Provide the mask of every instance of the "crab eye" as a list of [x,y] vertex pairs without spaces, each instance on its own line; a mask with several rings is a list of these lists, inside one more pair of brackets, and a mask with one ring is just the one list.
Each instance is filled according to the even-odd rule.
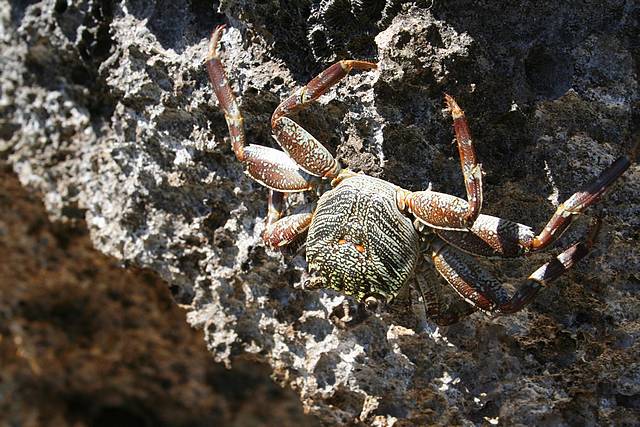
[[348,242],[344,239],[340,239],[339,241],[338,239],[338,245],[343,245],[347,243]]
[[365,252],[365,248],[364,246],[360,244],[356,244],[355,247],[358,252],[363,253]]

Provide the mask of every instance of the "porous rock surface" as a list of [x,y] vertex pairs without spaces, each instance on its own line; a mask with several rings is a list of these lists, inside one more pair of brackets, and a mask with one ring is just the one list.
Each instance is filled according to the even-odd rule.
[[[343,165],[395,182],[410,190],[432,188],[460,196],[464,193],[449,117],[443,111],[443,92],[453,94],[466,112],[486,175],[483,211],[541,228],[558,204],[630,148],[639,133],[640,5],[635,1],[571,2],[428,1],[424,2],[341,0],[315,2],[187,1],[60,1],[4,2],[2,9],[1,151],[25,185],[41,192],[51,218],[64,221],[86,220],[96,248],[125,262],[153,269],[169,282],[176,301],[189,307],[188,322],[201,329],[214,358],[231,366],[238,357],[269,362],[276,380],[296,390],[306,408],[328,424],[412,425],[419,424],[634,425],[640,413],[640,244],[640,169],[634,164],[592,213],[603,216],[604,225],[594,252],[518,314],[494,320],[477,313],[458,325],[439,329],[421,317],[420,305],[410,290],[392,306],[359,322],[348,322],[350,301],[335,292],[301,290],[304,259],[266,251],[260,239],[266,211],[266,190],[243,175],[229,148],[224,120],[202,67],[209,33],[216,24],[229,24],[222,41],[223,58],[241,104],[249,142],[272,145],[268,119],[279,101],[334,61],[350,57],[378,61],[379,71],[351,75],[296,119],[334,152]],[[516,283],[551,256],[538,253],[524,260],[480,262],[506,283]],[[441,279],[428,268],[420,275],[422,283],[448,293]],[[564,246],[583,235],[587,221],[582,219],[559,243]]]

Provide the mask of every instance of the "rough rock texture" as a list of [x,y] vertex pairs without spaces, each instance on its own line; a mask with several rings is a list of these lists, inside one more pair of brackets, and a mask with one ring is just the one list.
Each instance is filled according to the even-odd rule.
[[[429,186],[458,196],[464,193],[449,117],[442,113],[444,91],[453,94],[467,112],[486,174],[484,211],[541,228],[556,205],[631,147],[639,132],[640,5],[635,1],[559,2],[440,1],[409,3],[394,1],[249,2],[146,1],[96,2],[84,1],[3,2],[2,13],[1,150],[25,185],[42,192],[50,217],[64,221],[86,219],[95,247],[125,262],[153,269],[169,282],[176,301],[189,306],[189,323],[202,329],[214,359],[230,364],[244,356],[269,363],[278,382],[292,386],[308,409],[328,424],[362,422],[375,425],[408,424],[480,424],[491,421],[507,425],[636,424],[640,413],[640,214],[640,169],[634,164],[593,212],[604,216],[604,226],[595,252],[519,314],[494,320],[477,314],[460,324],[439,331],[423,319],[411,292],[381,313],[358,324],[343,322],[345,298],[333,292],[299,290],[305,260],[267,252],[259,238],[264,225],[266,191],[243,175],[225,139],[228,133],[202,66],[209,31],[218,23],[230,24],[223,38],[224,59],[240,101],[250,142],[272,145],[268,118],[280,100],[336,59],[355,57],[379,61],[379,71],[352,75],[297,118],[348,166],[416,190]],[[502,279],[513,284],[551,256],[542,253],[523,260],[482,262]],[[565,245],[583,234],[586,221],[581,221],[559,242]],[[420,277],[428,285],[447,291],[435,273],[427,271]]]
[[202,333],[191,328],[184,322],[184,311],[174,304],[165,283],[149,270],[126,271],[113,259],[94,250],[86,229],[59,223],[50,223],[40,200],[25,190],[4,162],[0,162],[0,330],[0,426],[201,426],[316,425],[318,421],[303,415],[300,402],[291,390],[284,390],[269,379],[269,371],[265,366],[247,362],[235,364],[232,371],[212,362],[203,342]]

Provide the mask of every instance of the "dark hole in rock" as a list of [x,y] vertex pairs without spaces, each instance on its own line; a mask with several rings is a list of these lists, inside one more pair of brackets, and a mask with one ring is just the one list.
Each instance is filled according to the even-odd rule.
[[[14,22],[16,27],[18,27],[24,16],[26,8],[33,4],[37,3],[37,0],[25,0],[19,1],[13,1],[9,4],[11,4],[11,21]],[[38,16],[40,11],[34,11],[33,15]]]
[[170,291],[172,295],[173,300],[178,304],[187,305],[191,304],[195,295],[193,290],[191,287],[187,288],[182,287],[174,285],[170,286]]
[[80,220],[84,219],[86,210],[82,208],[80,208],[75,205],[71,205],[67,206],[64,206],[61,210],[62,216],[68,219],[73,219]]
[[110,25],[113,19],[113,6],[111,2],[103,2],[93,10],[94,18],[103,24],[98,27],[98,29],[94,42],[92,55],[95,61],[100,61],[109,55],[113,41],[111,36]]
[[589,323],[592,321],[592,317],[589,313],[581,312],[577,312],[575,316],[576,323],[579,324]]
[[300,325],[300,331],[313,335],[316,342],[320,342],[324,340],[333,330],[333,326],[328,320],[316,317],[309,317],[305,322]]
[[68,5],[66,1],[67,0],[57,0],[55,4],[54,9],[55,13],[60,14],[64,13],[67,9]]
[[[327,399],[327,403],[342,408],[347,408],[344,413],[348,413],[347,411],[354,413],[359,413],[364,403],[364,397],[362,394],[346,389],[343,387],[339,387],[331,398]],[[344,425],[349,425],[352,420],[344,420]]]
[[403,31],[399,33],[398,41],[396,43],[396,47],[397,49],[401,49],[408,44],[411,40],[411,36],[408,32],[404,31]]
[[218,1],[210,2],[212,1],[191,0],[189,3],[189,8],[192,15],[192,24],[195,24],[197,35],[208,35],[218,25],[224,22],[224,15],[217,13],[219,5]]
[[298,283],[301,279],[302,274],[301,271],[293,269],[289,269],[283,274],[283,278],[285,279],[289,286],[293,287],[295,285],[294,284]]
[[407,418],[408,412],[406,408],[400,405],[394,400],[383,400],[375,413],[386,414],[394,417],[401,418]]
[[333,386],[336,382],[335,371],[337,367],[339,360],[338,356],[334,354],[323,353],[317,363],[314,370],[318,384],[318,388],[323,388],[329,386]]
[[311,45],[316,56],[321,57],[330,55],[330,50],[328,48],[327,43],[327,39],[324,31],[318,29],[314,29],[311,33],[309,37]]
[[566,92],[570,87],[573,70],[572,65],[568,62],[568,58],[564,52],[552,52],[543,46],[536,46],[530,50],[524,62],[526,81],[529,88],[533,93],[536,98],[555,98],[560,96]]
[[470,418],[474,422],[480,424],[486,423],[486,418],[495,418],[499,416],[500,412],[500,407],[498,403],[490,400],[485,403],[481,408],[473,413]]
[[225,207],[221,202],[216,202],[211,205],[211,209],[208,217],[203,221],[203,225],[210,233],[221,227],[225,225],[230,215],[228,211]]
[[431,26],[427,29],[426,38],[426,39],[433,47],[444,48],[445,46],[439,31],[437,27],[435,26]]
[[96,80],[96,76],[91,73],[88,69],[82,66],[78,65],[71,68],[71,73],[68,75],[73,83],[88,87],[90,87],[94,84]]
[[175,285],[171,285],[170,287],[170,291],[173,297],[174,297],[180,294],[181,289],[179,286]]
[[632,409],[636,410],[640,410],[640,394],[636,394],[628,396],[627,395],[618,394],[616,397],[616,402],[621,406]]

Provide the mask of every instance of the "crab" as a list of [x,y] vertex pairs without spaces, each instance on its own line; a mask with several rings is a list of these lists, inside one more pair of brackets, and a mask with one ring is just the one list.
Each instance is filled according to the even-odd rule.
[[[446,281],[466,302],[465,309],[442,308],[428,290],[424,291],[428,317],[440,325],[452,324],[477,310],[494,315],[510,314],[520,310],[543,288],[566,272],[589,252],[599,228],[599,221],[595,221],[585,239],[570,246],[553,259],[536,270],[509,295],[502,283],[480,268],[467,265],[459,251],[482,257],[519,257],[547,248],[569,225],[573,219],[594,203],[631,164],[631,156],[621,156],[590,183],[560,204],[544,228],[537,234],[527,225],[480,213],[483,199],[482,167],[477,158],[465,114],[451,95],[445,94],[445,102],[451,114],[466,192],[466,199],[428,189],[412,192],[384,180],[343,168],[327,149],[288,115],[305,108],[353,70],[375,70],[377,64],[356,60],[342,60],[330,66],[282,102],[274,111],[271,121],[274,138],[284,151],[260,145],[246,144],[242,118],[219,55],[219,43],[225,27],[220,26],[213,30],[205,63],[209,79],[226,120],[234,153],[250,177],[270,190],[266,223],[262,238],[272,248],[282,248],[306,237],[306,255],[309,277],[306,288],[330,288],[351,296],[367,307],[378,307],[391,302],[416,273],[419,261],[430,256],[433,266]],[[319,196],[314,210],[285,216],[283,210],[285,194],[294,192],[317,191],[325,187],[330,189]]]

